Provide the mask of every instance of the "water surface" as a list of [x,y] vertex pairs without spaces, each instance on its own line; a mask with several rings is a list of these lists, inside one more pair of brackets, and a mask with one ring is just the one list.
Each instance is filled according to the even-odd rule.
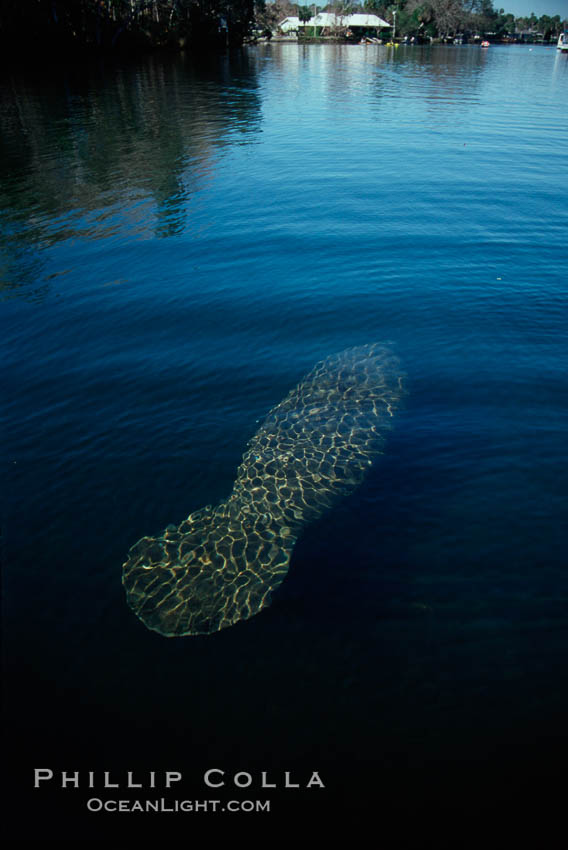
[[[83,800],[29,797],[31,767],[179,769],[198,780],[202,767],[321,770],[329,786],[322,797],[281,795],[275,816],[295,825],[301,813],[332,828],[380,817],[409,825],[400,812],[418,811],[423,824],[452,812],[515,810],[548,780],[549,820],[554,814],[555,775],[565,743],[568,572],[566,568],[566,255],[568,162],[562,116],[567,108],[568,64],[556,51],[540,47],[440,48],[267,44],[196,66],[181,56],[8,77],[1,82],[0,257],[5,430],[5,628],[8,721],[17,807],[42,813],[39,823],[59,836],[116,828],[116,821],[86,821]],[[245,623],[208,637],[166,639],[146,630],[125,605],[120,568],[133,542],[227,496],[247,441],[264,415],[323,357],[375,341],[388,342],[404,364],[410,391],[386,450],[359,491],[306,531],[294,551],[290,573],[272,607]],[[199,826],[209,836],[224,828],[213,816]],[[134,820],[127,827],[146,836],[150,821]]]

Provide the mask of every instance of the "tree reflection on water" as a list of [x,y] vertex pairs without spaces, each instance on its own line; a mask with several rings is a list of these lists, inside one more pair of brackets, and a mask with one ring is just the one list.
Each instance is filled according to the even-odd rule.
[[73,236],[101,239],[117,236],[169,237],[183,232],[190,198],[205,186],[223,149],[235,143],[248,143],[256,137],[260,123],[260,104],[255,65],[245,51],[204,60],[198,68],[182,57],[149,57],[132,65],[98,65],[54,70],[48,76],[14,74],[0,84],[0,206],[3,223],[0,238],[0,287],[11,295],[37,296],[46,285],[37,286],[42,273],[42,250]]

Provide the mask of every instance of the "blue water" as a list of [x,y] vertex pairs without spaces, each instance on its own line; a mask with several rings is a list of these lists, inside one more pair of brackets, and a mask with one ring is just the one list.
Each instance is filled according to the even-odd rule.
[[[351,833],[376,816],[406,824],[408,811],[420,811],[419,822],[516,808],[547,781],[548,801],[557,787],[551,778],[565,761],[568,653],[566,295],[568,61],[543,47],[411,48],[269,44],[196,65],[186,58],[168,57],[4,77],[0,86],[1,339],[4,391],[4,629],[7,721],[16,811],[25,812],[30,834],[69,836],[116,829],[116,820],[87,816],[82,798],[31,791],[31,769],[178,769],[191,778],[194,799],[206,798],[201,768],[320,771],[327,782],[323,793],[282,791],[274,816],[294,830],[302,818]],[[132,543],[229,494],[242,452],[259,421],[319,359],[345,348],[375,341],[390,342],[402,361],[409,393],[383,456],[359,491],[306,531],[296,547],[289,575],[272,606],[250,621],[208,637],[167,639],[146,630],[125,604],[120,568]],[[215,837],[226,821],[205,814],[198,828]],[[273,822],[254,815],[244,826],[253,839]],[[146,835],[151,821],[132,817],[122,828]],[[164,815],[170,829],[185,834],[184,816]]]

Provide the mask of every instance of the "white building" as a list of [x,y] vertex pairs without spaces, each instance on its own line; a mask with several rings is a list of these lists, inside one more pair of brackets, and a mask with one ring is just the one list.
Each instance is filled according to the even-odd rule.
[[314,27],[323,30],[327,30],[331,33],[341,30],[381,30],[393,26],[376,15],[368,14],[356,14],[340,16],[333,13],[320,13],[305,22],[300,21],[299,17],[289,16],[279,23],[277,29],[283,33],[293,32],[304,28],[309,29]]
[[393,26],[378,16],[370,14],[355,14],[340,16],[333,13],[320,13],[305,23],[300,22],[299,26],[308,28],[313,27],[317,27],[333,29],[350,29],[359,28],[379,30]]
[[354,14],[343,17],[344,24],[342,25],[352,28],[362,27],[368,29],[374,28],[379,29],[389,28],[393,26],[378,16],[370,14]]
[[292,17],[286,17],[283,21],[278,24],[277,29],[283,33],[287,33],[293,31],[297,31],[300,25],[300,21],[299,17],[290,16]]

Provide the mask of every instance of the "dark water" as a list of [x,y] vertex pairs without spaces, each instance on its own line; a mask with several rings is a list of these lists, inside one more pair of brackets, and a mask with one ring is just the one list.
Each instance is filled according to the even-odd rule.
[[[131,66],[100,66],[3,78],[1,92],[0,202],[3,222],[0,246],[4,430],[4,631],[7,776],[12,793],[10,834],[23,838],[213,839],[244,834],[250,841],[286,833],[361,837],[363,828],[417,842],[464,835],[496,814],[507,831],[548,828],[560,819],[566,749],[568,602],[566,479],[567,443],[566,255],[568,162],[565,130],[568,78],[567,59],[546,48],[388,48],[264,46],[195,67],[188,60],[152,58]],[[375,341],[391,342],[407,373],[408,398],[383,456],[358,492],[306,531],[294,551],[290,573],[272,606],[250,621],[210,636],[168,640],[145,629],[124,603],[120,568],[132,543],[229,494],[242,451],[261,418],[318,360],[342,349]],[[85,810],[89,797],[128,799],[133,794],[146,799],[270,799],[272,813],[93,814]],[[88,770],[112,770],[121,780],[134,770],[181,770],[182,790],[92,791],[85,787]],[[206,789],[201,777],[206,767],[253,773],[252,788]],[[259,772],[304,783],[316,769],[326,789],[262,791]],[[58,779],[34,792],[32,768],[52,768]],[[60,770],[83,772],[79,790],[60,788]]]

